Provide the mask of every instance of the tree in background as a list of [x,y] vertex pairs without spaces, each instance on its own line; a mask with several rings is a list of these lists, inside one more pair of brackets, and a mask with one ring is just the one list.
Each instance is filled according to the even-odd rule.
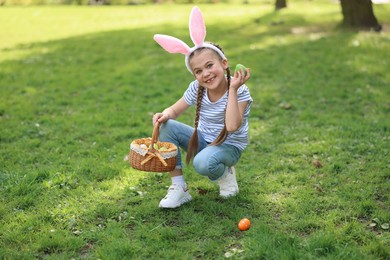
[[358,28],[366,28],[373,29],[378,32],[383,28],[378,22],[374,14],[371,0],[341,0],[341,5],[343,17],[342,25],[347,27]]
[[282,8],[286,8],[287,7],[287,3],[286,0],[276,0],[275,5],[275,9],[276,11],[282,9]]
[[[342,25],[346,27],[357,28],[364,28],[373,29],[378,32],[381,31],[382,27],[378,22],[374,14],[373,10],[372,1],[370,0],[340,0],[343,17]],[[275,9],[276,11],[287,7],[287,0],[275,0]]]

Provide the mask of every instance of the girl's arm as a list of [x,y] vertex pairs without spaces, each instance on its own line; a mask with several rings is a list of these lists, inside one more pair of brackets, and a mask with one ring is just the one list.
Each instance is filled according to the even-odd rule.
[[226,128],[228,132],[233,132],[237,130],[238,130],[241,125],[243,120],[243,116],[248,102],[247,101],[238,103],[238,100],[237,91],[232,89],[229,91],[228,104],[226,110],[226,114],[225,118]]
[[185,101],[183,97],[177,101],[177,102],[160,113],[156,113],[153,117],[153,124],[154,126],[157,121],[160,123],[163,123],[167,121],[169,119],[175,119],[180,115],[187,109],[189,108],[189,106]]
[[226,111],[225,119],[226,127],[228,132],[233,132],[239,129],[242,123],[245,110],[248,102],[247,101],[238,103],[238,96],[237,92],[238,88],[246,82],[250,77],[250,72],[247,68],[246,72],[242,70],[234,72],[234,78],[232,78],[231,84],[229,90],[228,101]]

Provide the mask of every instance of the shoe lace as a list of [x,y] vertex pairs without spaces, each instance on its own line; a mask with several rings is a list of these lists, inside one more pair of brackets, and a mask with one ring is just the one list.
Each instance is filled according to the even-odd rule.
[[173,195],[176,191],[177,190],[176,186],[178,185],[171,185],[168,190],[167,195],[165,197],[166,199]]

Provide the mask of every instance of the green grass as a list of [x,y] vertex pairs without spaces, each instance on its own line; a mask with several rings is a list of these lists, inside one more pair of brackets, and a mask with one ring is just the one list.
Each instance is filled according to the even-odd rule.
[[[194,198],[192,202],[176,210],[160,210],[158,204],[170,182],[168,175],[134,171],[125,160],[131,140],[152,135],[151,113],[160,111],[180,97],[192,78],[185,68],[182,55],[168,55],[152,39],[153,33],[164,33],[176,36],[190,43],[187,22],[190,5],[108,7],[0,7],[0,171],[0,259],[146,259],[221,259],[225,257],[252,259],[390,259],[390,233],[385,224],[390,222],[390,155],[389,115],[390,109],[390,62],[389,5],[375,5],[375,13],[385,29],[382,33],[345,31],[337,28],[341,18],[340,7],[327,1],[292,2],[287,9],[274,14],[272,1],[240,5],[201,5],[208,29],[207,39],[223,45],[231,66],[241,63],[251,68],[252,76],[248,84],[254,99],[250,120],[250,143],[237,167],[240,195],[228,200],[219,200],[217,187],[195,173],[192,167],[185,168],[186,178]],[[238,232],[237,222],[244,217],[251,218],[252,226],[248,232]],[[181,121],[191,124],[194,114],[193,109],[182,116]],[[311,163],[317,159],[323,166],[317,168]]]

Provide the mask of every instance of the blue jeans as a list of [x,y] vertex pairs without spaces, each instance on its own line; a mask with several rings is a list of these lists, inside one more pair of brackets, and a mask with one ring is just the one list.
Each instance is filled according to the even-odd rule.
[[[211,180],[216,180],[223,175],[227,167],[234,166],[238,161],[242,153],[243,152],[236,147],[228,144],[210,145],[205,140],[200,132],[198,132],[199,146],[199,150],[193,160],[193,165],[196,171],[200,174],[207,177]],[[189,141],[193,133],[194,128],[174,120],[169,120],[160,126],[159,135],[159,141],[170,142],[187,151]],[[182,169],[182,162],[180,150],[178,148],[178,159],[176,167],[178,169]]]

